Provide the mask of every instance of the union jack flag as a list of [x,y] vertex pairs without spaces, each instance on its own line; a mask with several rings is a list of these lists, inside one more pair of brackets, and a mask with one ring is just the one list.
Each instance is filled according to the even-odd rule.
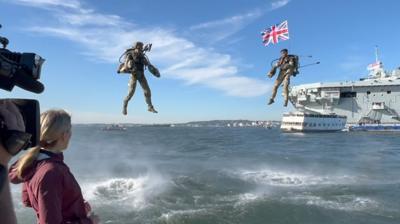
[[288,24],[287,20],[280,24],[276,24],[265,30],[261,33],[263,40],[264,45],[266,46],[270,44],[271,42],[274,44],[278,43],[280,39],[281,40],[287,40],[289,39],[289,35]]
[[372,63],[367,66],[367,70],[375,70],[381,68],[383,68],[383,63],[379,61],[374,62],[376,63]]

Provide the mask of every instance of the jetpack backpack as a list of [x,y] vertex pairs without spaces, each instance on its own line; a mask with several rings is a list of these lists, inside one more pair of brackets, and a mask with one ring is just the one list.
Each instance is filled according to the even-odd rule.
[[297,76],[295,75],[299,74],[299,56],[295,55],[288,55],[291,61],[292,60],[294,64],[293,67],[294,65],[294,69],[293,76]]
[[[130,61],[127,56],[127,53],[132,49],[128,49],[120,56],[119,61],[120,63],[117,70],[117,73],[131,73],[130,64],[129,66]],[[122,58],[124,58],[124,61],[121,61]]]

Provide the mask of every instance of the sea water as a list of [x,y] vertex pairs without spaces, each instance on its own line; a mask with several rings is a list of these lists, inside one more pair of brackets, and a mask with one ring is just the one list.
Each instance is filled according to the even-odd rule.
[[[95,213],[99,215],[103,223],[115,224],[148,223],[196,223],[200,224],[215,223],[285,223],[312,224],[329,223],[396,224],[400,223],[400,133],[311,133],[303,134],[283,133],[276,129],[250,128],[131,127],[124,131],[102,131],[99,126],[75,125],[70,146],[65,153],[65,161],[80,184],[85,198],[90,202]],[[32,209],[23,207],[20,198],[20,185],[13,185],[12,190],[19,223],[36,223],[36,218]]]

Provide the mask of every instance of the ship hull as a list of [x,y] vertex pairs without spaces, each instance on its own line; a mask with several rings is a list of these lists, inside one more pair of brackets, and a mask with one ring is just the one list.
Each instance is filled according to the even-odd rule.
[[296,109],[307,112],[306,111],[324,114],[333,113],[347,117],[347,124],[358,124],[363,118],[367,117],[373,120],[379,120],[380,123],[393,124],[400,123],[399,119],[400,107],[400,79],[394,80],[375,80],[340,83],[328,83],[326,84],[320,83],[296,86],[291,89],[290,96],[290,100]]
[[314,114],[298,112],[294,112],[290,113],[284,113],[281,124],[281,130],[284,132],[334,132],[343,130],[345,128],[346,120],[346,116],[332,115]]

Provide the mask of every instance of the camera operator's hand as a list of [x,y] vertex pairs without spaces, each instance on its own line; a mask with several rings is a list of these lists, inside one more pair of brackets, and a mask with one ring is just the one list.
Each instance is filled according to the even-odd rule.
[[[10,130],[25,132],[25,126],[23,118],[17,106],[10,100],[0,100],[0,116],[2,120],[0,125],[4,125]],[[12,155],[7,152],[3,145],[1,145],[0,148],[0,162],[3,166],[7,166],[8,163],[12,156]]]

